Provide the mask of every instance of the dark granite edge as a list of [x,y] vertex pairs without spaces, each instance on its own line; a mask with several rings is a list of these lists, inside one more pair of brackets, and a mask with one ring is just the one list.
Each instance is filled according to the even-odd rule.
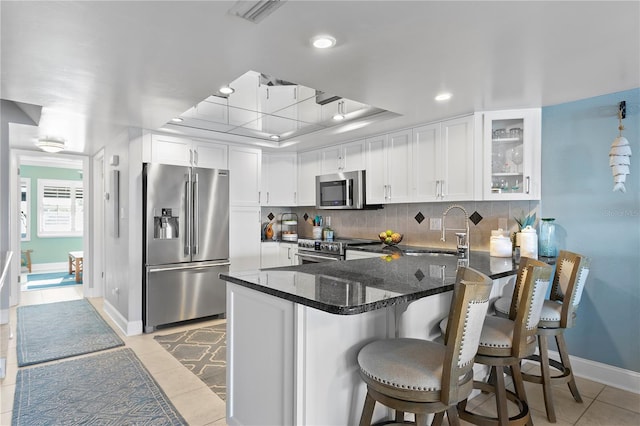
[[352,306],[340,306],[323,303],[269,287],[249,282],[242,279],[221,273],[218,277],[222,280],[229,282],[267,294],[286,300],[317,309],[331,314],[344,315],[351,315],[358,314],[409,302],[420,299],[424,297],[447,292],[453,290],[454,286],[453,284],[430,289],[409,294],[406,294],[370,303]]

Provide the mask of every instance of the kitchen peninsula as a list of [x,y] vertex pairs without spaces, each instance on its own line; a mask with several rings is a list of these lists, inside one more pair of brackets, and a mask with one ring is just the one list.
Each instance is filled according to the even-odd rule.
[[[356,356],[361,347],[375,339],[398,336],[432,339],[440,335],[437,327],[439,320],[447,315],[458,265],[467,265],[489,275],[494,281],[493,297],[497,298],[504,285],[516,272],[516,266],[510,258],[502,259],[491,258],[487,252],[471,252],[467,260],[451,254],[415,251],[410,255],[384,255],[368,259],[310,264],[219,275],[227,283],[227,422],[231,425],[255,424],[302,425],[342,425],[358,423],[367,388],[359,377]],[[373,420],[383,420],[387,414],[386,409],[377,407]]]

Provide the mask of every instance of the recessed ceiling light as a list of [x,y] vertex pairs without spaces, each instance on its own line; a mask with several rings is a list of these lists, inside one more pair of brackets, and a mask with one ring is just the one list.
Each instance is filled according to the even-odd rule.
[[235,89],[231,88],[231,87],[227,85],[222,87],[219,90],[220,93],[227,95],[229,95],[235,92]]
[[442,93],[438,95],[435,98],[436,101],[443,101],[448,100],[452,97],[451,93]]
[[183,119],[179,117],[175,117],[170,120],[173,122],[178,123],[183,122]]
[[278,135],[271,135],[270,138],[271,139],[276,141],[280,139],[280,136]]
[[311,41],[313,46],[320,49],[330,48],[336,45],[336,40],[334,37],[327,35],[320,35],[312,38]]

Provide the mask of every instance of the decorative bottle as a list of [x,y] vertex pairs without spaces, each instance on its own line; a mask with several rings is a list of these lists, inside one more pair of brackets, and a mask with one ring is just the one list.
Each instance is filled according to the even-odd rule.
[[546,257],[556,257],[557,255],[556,241],[555,228],[554,218],[542,218],[540,226],[539,243],[539,255]]

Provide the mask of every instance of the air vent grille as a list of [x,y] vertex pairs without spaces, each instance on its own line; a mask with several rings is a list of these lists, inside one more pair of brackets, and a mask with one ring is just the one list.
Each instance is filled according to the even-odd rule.
[[283,4],[287,0],[266,0],[250,1],[239,0],[235,4],[229,11],[229,13],[254,23],[258,23],[268,16]]

